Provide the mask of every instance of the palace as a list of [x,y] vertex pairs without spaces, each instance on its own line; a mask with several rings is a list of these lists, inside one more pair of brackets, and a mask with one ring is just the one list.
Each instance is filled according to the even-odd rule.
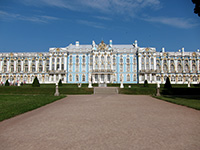
[[186,84],[189,82],[195,84],[200,82],[200,53],[198,49],[196,52],[185,52],[183,48],[177,52],[166,52],[163,47],[161,52],[157,52],[155,47],[139,47],[136,40],[133,44],[125,45],[113,45],[111,39],[107,45],[102,41],[101,43],[97,44],[93,41],[91,45],[81,45],[77,40],[75,45],[71,44],[63,48],[50,48],[49,52],[29,53],[31,52],[23,53],[0,53],[0,82],[4,84],[8,78],[10,83],[32,83],[36,75],[40,83],[56,83],[61,79],[63,83],[97,83],[101,84],[110,83],[142,83],[146,80],[150,83],[165,83],[166,78],[169,77],[172,84]]

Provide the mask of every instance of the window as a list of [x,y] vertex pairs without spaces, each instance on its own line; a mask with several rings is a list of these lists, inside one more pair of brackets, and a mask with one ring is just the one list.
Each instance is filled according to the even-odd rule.
[[53,64],[55,61],[55,59],[53,57],[52,60]]
[[85,82],[85,75],[82,76],[82,81]]
[[18,65],[18,72],[21,72],[21,65]]
[[167,71],[167,66],[168,65],[164,64],[163,69],[166,74]]
[[197,61],[194,60],[192,60],[192,64],[193,64]]
[[130,75],[128,73],[127,77],[127,81],[130,81]]
[[189,72],[189,67],[187,63],[185,66],[185,71],[188,72]]
[[35,69],[35,65],[32,65],[32,72],[33,72],[37,71]]
[[80,65],[76,64],[76,72],[79,72],[79,66]]
[[40,63],[39,68],[39,72],[42,72],[43,68],[43,67]]
[[76,82],[79,82],[79,75],[76,75]]
[[90,55],[90,63],[93,63],[93,55]]
[[95,62],[98,63],[98,56],[95,56]]
[[182,76],[179,76],[178,79],[179,82],[183,81],[182,80]]
[[192,71],[194,71],[195,73],[196,69],[196,65],[193,64],[192,67]]
[[70,62],[72,65],[72,56],[70,56]]
[[128,57],[127,59],[127,63],[129,64],[130,63],[130,59]]
[[178,68],[178,72],[182,72],[182,67],[179,63]]
[[46,70],[48,73],[49,69],[49,65],[46,65]]
[[70,73],[69,77],[69,81],[72,81],[72,75]]
[[86,72],[85,71],[86,69],[86,65],[84,63],[82,66],[82,71]]
[[160,63],[160,59],[159,61],[157,58],[156,63]]
[[120,59],[120,63],[123,63],[123,59],[121,55]]
[[120,64],[120,72],[123,72],[123,64]]
[[98,74],[95,74],[95,81],[98,82]]
[[127,72],[130,72],[130,64],[127,64]]
[[113,64],[117,63],[116,62],[116,58],[114,54],[113,59]]
[[135,74],[133,80],[136,81],[136,76]]
[[40,59],[39,62],[40,63],[42,64],[42,59]]
[[76,62],[78,65],[79,61],[79,56],[77,54],[76,58]]
[[86,63],[86,60],[84,55],[83,57],[83,61],[81,62]]
[[25,72],[28,72],[28,65],[25,65]]
[[172,82],[175,82],[175,76],[172,76],[171,79]]
[[59,70],[60,66],[58,63],[56,66],[56,70]]
[[174,65],[171,65],[170,68],[171,72],[175,72],[175,68]]
[[181,63],[181,60],[179,58],[178,63]]
[[144,63],[142,63],[141,66],[141,70],[145,70]]
[[160,76],[156,76],[156,80],[159,81],[160,81]]
[[14,72],[14,67],[15,66],[11,65],[11,72]]
[[52,70],[55,70],[55,67],[54,69],[55,65],[53,63],[52,66]]
[[198,80],[197,76],[193,76],[193,80],[194,82]]
[[160,65],[158,63],[156,66],[156,70],[159,71],[160,71]]
[[64,64],[61,64],[61,70],[64,70]]

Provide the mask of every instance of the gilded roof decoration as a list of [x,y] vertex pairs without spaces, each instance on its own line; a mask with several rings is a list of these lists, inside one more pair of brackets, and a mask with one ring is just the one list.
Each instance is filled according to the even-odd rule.
[[101,43],[99,44],[97,49],[100,50],[108,50],[108,46],[103,42],[105,41],[101,41]]

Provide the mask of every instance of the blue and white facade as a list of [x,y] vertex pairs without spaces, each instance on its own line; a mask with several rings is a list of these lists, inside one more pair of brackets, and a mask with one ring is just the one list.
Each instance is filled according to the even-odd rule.
[[133,44],[125,45],[113,45],[111,39],[107,45],[102,41],[101,43],[97,44],[93,41],[91,45],[80,45],[78,41],[76,43],[63,48],[50,48],[49,52],[39,53],[0,53],[0,82],[4,84],[7,79],[12,83],[32,83],[36,75],[41,83],[57,83],[61,78],[63,83],[122,83],[144,83],[144,80],[148,80],[148,83],[165,83],[165,79],[169,77],[172,84],[187,84],[189,81],[195,84],[200,82],[200,53],[198,49],[196,52],[185,52],[183,48],[177,52],[165,52],[164,47],[161,52],[157,52],[156,48],[148,47],[139,47],[136,40]]

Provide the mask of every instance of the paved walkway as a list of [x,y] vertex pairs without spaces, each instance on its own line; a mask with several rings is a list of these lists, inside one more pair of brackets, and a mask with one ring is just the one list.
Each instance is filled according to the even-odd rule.
[[200,111],[195,110],[181,106],[176,105],[152,98],[148,96],[114,95],[97,95],[69,96],[61,100],[45,106],[36,110],[18,116],[0,123],[0,149],[3,150],[200,150]]

